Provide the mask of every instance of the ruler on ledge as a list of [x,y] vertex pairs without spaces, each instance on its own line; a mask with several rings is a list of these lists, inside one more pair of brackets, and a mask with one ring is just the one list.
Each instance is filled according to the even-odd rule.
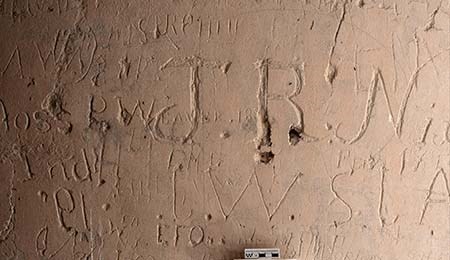
[[245,249],[244,253],[245,259],[279,259],[280,257],[280,249],[274,248],[261,248],[257,249]]

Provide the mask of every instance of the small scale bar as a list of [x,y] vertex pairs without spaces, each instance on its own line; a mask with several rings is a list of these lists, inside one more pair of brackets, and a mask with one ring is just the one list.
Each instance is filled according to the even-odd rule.
[[245,259],[280,259],[280,249],[274,248],[262,248],[258,249],[245,249],[244,256],[245,254]]

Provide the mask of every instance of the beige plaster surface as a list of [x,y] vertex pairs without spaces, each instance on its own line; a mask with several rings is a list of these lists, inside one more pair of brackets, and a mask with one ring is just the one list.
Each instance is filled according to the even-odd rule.
[[181,260],[228,260],[242,257],[244,248],[267,247],[281,248],[282,257],[306,260],[450,260],[450,171],[449,2],[445,0],[119,0],[0,0],[0,259]]

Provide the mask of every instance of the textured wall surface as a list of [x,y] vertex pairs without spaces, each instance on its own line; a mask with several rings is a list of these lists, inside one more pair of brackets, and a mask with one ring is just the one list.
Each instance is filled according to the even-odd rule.
[[150,0],[0,0],[0,259],[207,260],[240,258],[245,247],[279,247],[286,258],[348,260],[448,260],[450,256],[450,174],[449,2],[445,0]]

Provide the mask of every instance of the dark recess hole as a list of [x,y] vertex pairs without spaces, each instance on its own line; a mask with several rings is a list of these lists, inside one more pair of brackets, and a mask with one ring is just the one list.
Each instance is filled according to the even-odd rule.
[[289,138],[289,144],[291,145],[295,145],[301,140],[303,140],[302,132],[303,132],[301,128],[296,126],[291,126],[289,130],[288,136]]
[[270,151],[266,152],[259,152],[258,156],[259,158],[258,157],[259,162],[266,164],[267,164],[274,158],[274,154]]

